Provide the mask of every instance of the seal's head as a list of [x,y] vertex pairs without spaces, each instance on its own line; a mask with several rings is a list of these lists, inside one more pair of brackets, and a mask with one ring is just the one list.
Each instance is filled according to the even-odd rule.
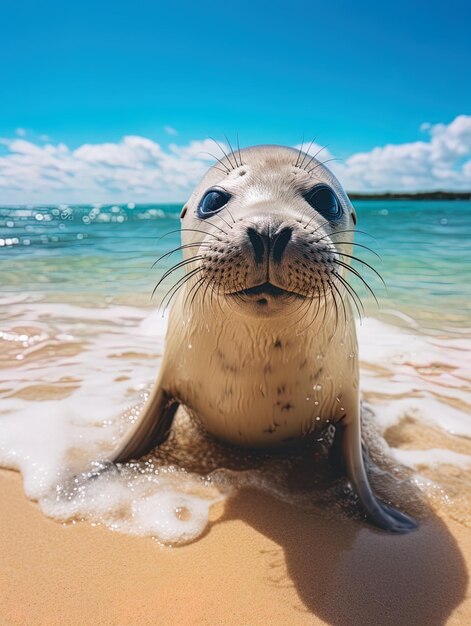
[[288,315],[304,301],[322,300],[343,290],[342,276],[351,248],[356,220],[353,207],[337,179],[321,162],[307,154],[291,148],[275,146],[258,146],[231,153],[216,163],[205,176],[182,211],[182,240],[187,276],[192,272],[192,290],[196,298],[208,295],[242,315],[265,317]]

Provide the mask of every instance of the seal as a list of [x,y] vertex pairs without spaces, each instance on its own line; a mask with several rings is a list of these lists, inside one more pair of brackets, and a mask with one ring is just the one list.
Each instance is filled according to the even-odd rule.
[[170,313],[164,355],[158,378],[139,418],[113,457],[113,462],[124,462],[144,455],[168,437],[176,410],[180,404],[213,436],[235,445],[262,448],[284,446],[329,427],[336,428],[329,456],[336,469],[346,473],[368,519],[377,527],[401,533],[417,527],[413,519],[376,498],[369,484],[362,452],[358,354],[355,317],[362,304],[348,279],[354,274],[363,281],[361,273],[351,266],[356,213],[340,183],[325,165],[305,152],[281,146],[258,146],[229,152],[208,171],[181,212],[182,260],[163,275],[162,282],[180,267],[186,271],[169,292],[166,300],[174,300]]

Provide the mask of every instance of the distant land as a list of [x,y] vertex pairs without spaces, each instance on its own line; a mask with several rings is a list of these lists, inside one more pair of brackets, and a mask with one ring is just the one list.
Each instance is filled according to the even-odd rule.
[[349,198],[353,200],[408,200],[471,200],[471,191],[462,192],[446,191],[432,191],[430,192],[394,192],[372,193],[360,193],[354,192],[348,193]]

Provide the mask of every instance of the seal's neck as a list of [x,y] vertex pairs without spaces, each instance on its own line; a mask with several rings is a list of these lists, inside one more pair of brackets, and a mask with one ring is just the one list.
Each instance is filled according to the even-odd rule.
[[326,344],[335,343],[342,340],[354,322],[352,313],[347,311],[347,320],[343,317],[337,316],[323,306],[317,308],[295,309],[288,315],[281,317],[262,317],[241,315],[230,309],[225,309],[217,307],[199,307],[198,310],[189,311],[186,317],[186,331],[192,335],[200,335],[208,337],[215,337],[218,341],[231,342],[235,348],[243,345],[271,346],[288,345],[296,337],[298,342],[309,344]]

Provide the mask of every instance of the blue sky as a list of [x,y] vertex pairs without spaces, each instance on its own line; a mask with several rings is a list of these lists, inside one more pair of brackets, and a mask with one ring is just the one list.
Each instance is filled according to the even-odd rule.
[[[2,3],[0,137],[4,138],[0,155],[11,149],[6,140],[18,135],[35,144],[63,142],[71,151],[85,144],[117,143],[126,135],[145,137],[165,147],[171,141],[183,146],[208,137],[239,136],[242,144],[277,143],[293,145],[315,137],[337,157],[344,158],[385,145],[431,140],[421,124],[450,124],[457,116],[471,113],[470,48],[469,28],[471,13],[469,2],[396,2],[392,3],[362,2],[172,2],[57,2],[32,0]],[[164,127],[176,128],[178,135],[170,135]]]

